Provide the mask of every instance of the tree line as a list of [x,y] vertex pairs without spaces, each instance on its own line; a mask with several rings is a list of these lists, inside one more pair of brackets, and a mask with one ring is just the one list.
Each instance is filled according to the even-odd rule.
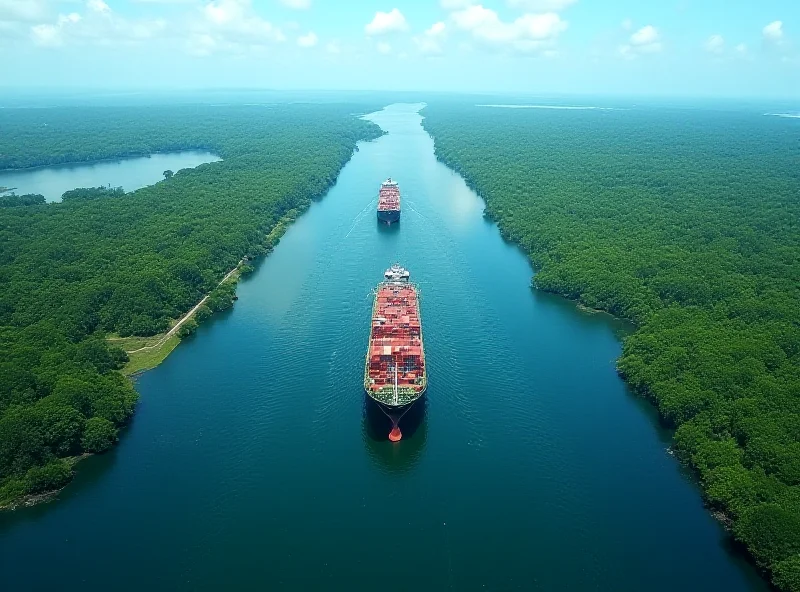
[[535,286],[636,321],[638,328],[624,343],[617,369],[630,385],[657,405],[663,421],[675,428],[674,448],[699,474],[707,504],[730,519],[733,534],[781,590],[800,590],[800,166],[800,127],[799,122],[736,111],[682,110],[574,111],[487,108],[435,103],[424,110],[424,126],[434,139],[437,158],[461,174],[486,201],[486,217],[496,220],[503,235],[526,249],[536,269]]
[[[261,107],[162,107],[22,109],[0,109],[0,168],[38,166],[185,149],[209,149],[224,160],[174,172],[157,184],[129,193],[113,188],[83,188],[66,192],[61,203],[44,204],[38,196],[3,196],[0,200],[0,385],[0,503],[61,486],[71,478],[70,457],[106,449],[116,441],[118,430],[132,416],[137,396],[130,382],[117,371],[128,359],[124,351],[107,345],[106,334],[150,336],[168,329],[170,322],[197,303],[244,256],[259,257],[273,247],[267,236],[279,221],[298,215],[329,188],[359,142],[381,135],[378,127],[352,115],[359,109],[349,105],[295,105]],[[225,285],[213,292],[204,314],[230,305],[234,287]]]

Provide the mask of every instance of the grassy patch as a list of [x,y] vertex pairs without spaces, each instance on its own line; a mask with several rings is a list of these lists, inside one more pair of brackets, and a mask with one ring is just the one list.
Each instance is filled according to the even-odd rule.
[[107,338],[109,345],[121,348],[126,351],[130,351],[145,347],[149,347],[155,345],[164,337],[164,333],[146,337],[138,336],[120,337],[115,334],[110,334]]
[[[180,338],[177,335],[173,335],[159,347],[130,354],[129,355],[130,360],[121,371],[124,375],[129,376],[137,372],[151,369],[159,365],[172,351],[180,342]],[[160,336],[148,338],[157,341]]]

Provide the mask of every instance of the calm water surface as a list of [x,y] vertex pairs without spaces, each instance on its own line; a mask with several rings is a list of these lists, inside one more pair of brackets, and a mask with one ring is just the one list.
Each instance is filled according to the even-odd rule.
[[[723,530],[702,507],[698,491],[666,450],[670,437],[658,429],[652,408],[631,396],[613,370],[623,326],[604,316],[583,314],[567,301],[531,291],[529,262],[482,217],[483,204],[461,178],[434,160],[432,141],[420,127],[419,106],[395,105],[370,117],[390,134],[361,146],[328,195],[297,222],[254,276],[241,284],[235,310],[204,326],[161,366],[138,379],[142,404],[116,451],[81,463],[77,478],[56,503],[0,516],[0,576],[3,590],[279,589],[338,590],[607,590],[612,591],[765,590],[750,568],[727,550]],[[426,404],[404,420],[404,440],[395,446],[387,441],[388,426],[365,405],[362,377],[373,287],[394,260],[407,265],[420,286],[430,381]],[[403,218],[398,228],[377,227],[374,210],[377,185],[389,175],[398,179],[405,196]]]
[[42,194],[48,202],[60,201],[64,192],[76,188],[105,186],[122,187],[126,191],[133,191],[163,180],[163,171],[168,170],[176,171],[186,168],[193,168],[205,163],[221,160],[216,155],[203,151],[186,151],[174,153],[157,153],[149,156],[97,162],[86,164],[74,164],[9,171],[0,171],[0,187],[12,188],[16,194]]

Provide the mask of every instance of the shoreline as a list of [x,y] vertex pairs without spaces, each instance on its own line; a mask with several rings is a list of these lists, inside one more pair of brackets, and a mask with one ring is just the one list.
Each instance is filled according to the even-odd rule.
[[[574,304],[579,313],[587,315],[603,314],[622,322],[630,323],[635,333],[642,327],[638,322],[626,317],[617,315],[605,309],[590,307],[583,302],[580,297],[572,298],[556,291],[543,289],[536,285],[535,278],[539,268],[535,265],[531,253],[526,250],[521,243],[509,238],[499,222],[488,211],[488,202],[465,172],[439,155],[434,148],[436,160],[461,177],[467,185],[484,203],[484,218],[495,225],[503,240],[519,249],[526,257],[532,269],[531,289],[554,295]],[[676,428],[671,425],[672,442],[665,452],[689,471],[698,491],[703,506],[711,517],[717,522],[731,543],[739,547],[743,555],[748,561],[767,581],[771,581],[762,566],[758,565],[752,552],[735,537],[733,529],[734,519],[731,514],[709,504],[702,483],[702,476],[697,466],[690,460],[681,456],[675,448],[674,436]],[[634,396],[644,399],[654,408],[660,421],[665,419],[658,402],[647,389],[637,388],[630,383],[625,373],[620,370],[619,365],[622,355],[615,362],[615,370]],[[429,134],[435,145],[435,139]]]
[[[205,151],[219,159],[204,164],[223,161],[223,157],[213,150],[208,148],[200,148],[190,148],[179,150],[142,152],[104,158],[82,161],[71,161],[38,165],[25,167],[4,168],[0,169],[0,174],[33,171],[55,167],[89,166],[97,164],[116,162],[140,158],[148,158],[155,155],[161,155],[180,154],[190,152],[198,152]],[[13,191],[17,188],[6,188],[6,191]]]
[[[181,337],[179,330],[188,321],[194,319],[213,292],[226,284],[234,286],[231,304],[238,298],[235,294],[235,287],[243,275],[249,273],[248,266],[252,263],[261,260],[272,252],[280,239],[300,214],[289,212],[281,218],[270,232],[264,238],[264,244],[267,248],[267,252],[261,257],[251,258],[245,255],[223,278],[220,282],[174,324],[167,332],[143,338],[131,337],[106,337],[107,341],[112,344],[118,341],[129,341],[137,339],[150,340],[156,339],[156,343],[142,346],[132,350],[125,350],[129,357],[129,362],[119,371],[133,381],[144,373],[157,367],[167,358],[188,334]],[[195,323],[199,324],[207,319],[213,317],[214,311]]]
[[[13,511],[22,508],[28,508],[37,505],[55,500],[61,491],[70,485],[71,480],[58,489],[49,490],[34,494],[24,494],[5,503],[0,503],[0,512]],[[74,467],[81,461],[94,455],[95,453],[86,452],[79,455],[64,459],[70,464],[70,469],[74,471]]]
[[[272,252],[292,223],[310,207],[309,203],[301,213],[294,208],[280,218],[273,229],[264,238],[263,244],[267,249],[263,256],[252,258],[244,256],[234,268],[228,272],[212,291],[207,294],[174,325],[165,333],[144,339],[158,338],[159,345],[148,346],[147,351],[153,350],[158,353],[142,367],[129,370],[131,359],[119,372],[134,384],[139,376],[161,364],[180,343],[183,339],[176,333],[182,324],[193,318],[213,292],[227,282],[235,287],[249,263],[262,260]],[[0,512],[12,511],[54,501],[62,490],[69,486],[72,480],[56,489],[33,494],[23,494],[4,503],[0,503]],[[94,455],[94,453],[84,453],[78,456],[66,458],[72,469],[82,460]],[[105,338],[109,343],[130,338]],[[234,288],[231,304],[237,299]],[[213,317],[213,311],[201,321]],[[335,184],[335,180],[325,191],[323,195]]]
[[[213,316],[214,312],[228,310],[238,298],[235,293],[236,285],[241,277],[254,271],[254,267],[274,250],[293,222],[310,208],[313,203],[325,197],[336,184],[342,171],[359,149],[359,143],[376,140],[384,134],[371,134],[364,130],[362,139],[354,141],[348,155],[343,154],[331,177],[326,178],[325,182],[315,187],[309,177],[303,183],[307,188],[307,194],[293,199],[297,206],[275,213],[280,215],[270,230],[245,248],[240,260],[224,277],[187,312],[177,319],[167,332],[158,335],[146,337],[121,337],[112,333],[105,333],[105,341],[133,354],[123,368],[111,371],[118,372],[133,384],[141,374],[160,365],[177,346],[183,338],[193,334],[199,323]],[[9,497],[0,502],[0,511],[29,507],[55,499],[59,491],[68,485],[74,477],[72,470],[69,479],[63,487],[34,494],[26,493],[21,483],[17,484],[11,477],[3,485],[15,483],[14,489],[9,489]],[[169,153],[205,150],[217,158],[216,162],[224,161],[217,150],[196,147],[183,150],[142,153],[96,160],[40,165],[44,168],[56,166],[82,165]],[[87,457],[89,453],[76,457],[64,457],[59,459],[70,464],[70,470],[81,459]],[[22,167],[3,171],[18,171],[33,170],[40,167]]]

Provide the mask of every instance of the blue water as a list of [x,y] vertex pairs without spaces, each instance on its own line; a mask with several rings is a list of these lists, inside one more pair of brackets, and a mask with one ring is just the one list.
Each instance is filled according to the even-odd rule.
[[[82,462],[76,479],[54,503],[0,516],[0,588],[7,590],[377,590],[764,591],[766,587],[745,562],[728,550],[725,532],[703,507],[698,489],[667,450],[670,435],[659,429],[652,407],[631,395],[613,369],[622,334],[631,329],[607,316],[586,314],[565,300],[530,290],[530,263],[482,217],[483,204],[458,175],[434,160],[432,140],[422,131],[416,105],[395,105],[370,117],[390,133],[360,147],[327,196],[300,218],[254,275],[242,282],[234,309],[203,326],[159,367],[137,380],[142,400],[135,419],[114,452]],[[373,289],[387,266],[397,260],[408,267],[421,290],[421,309],[430,382],[426,402],[403,420],[404,440],[395,446],[386,440],[388,425],[365,403],[362,381]],[[389,175],[399,180],[404,197],[401,224],[387,228],[375,223],[377,185]]]
[[147,156],[89,163],[63,165],[26,169],[0,171],[0,187],[11,189],[18,195],[29,194],[42,194],[48,202],[60,201],[64,192],[77,188],[106,186],[121,187],[128,192],[150,185],[164,179],[163,172],[167,170],[177,171],[186,168],[193,168],[205,163],[219,161],[219,157],[211,153],[203,151],[184,151],[173,153],[158,153]]

